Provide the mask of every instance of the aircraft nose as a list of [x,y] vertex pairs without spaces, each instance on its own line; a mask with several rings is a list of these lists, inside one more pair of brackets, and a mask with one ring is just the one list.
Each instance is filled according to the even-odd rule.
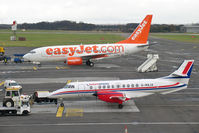
[[51,98],[57,98],[57,96],[53,94],[55,94],[55,92],[50,92],[52,93],[48,93],[50,94],[46,97]]
[[25,60],[30,61],[30,55],[29,54],[25,54],[23,57]]

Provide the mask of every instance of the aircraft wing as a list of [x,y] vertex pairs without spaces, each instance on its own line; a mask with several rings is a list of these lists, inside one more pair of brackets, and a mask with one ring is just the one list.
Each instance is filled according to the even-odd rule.
[[110,102],[122,101],[123,102],[129,100],[133,98],[143,97],[146,96],[151,95],[154,93],[149,93],[138,91],[140,92],[123,92],[107,91],[99,91],[97,92],[93,95],[99,97],[97,98],[103,101]]
[[92,55],[86,56],[82,56],[82,58],[86,60],[90,59],[93,60],[97,60],[107,58],[112,58],[122,56],[120,54],[116,54],[107,53],[103,54]]
[[127,96],[126,97],[131,99],[132,98],[137,98],[146,96],[154,94],[154,93],[145,92],[137,91],[135,92],[127,92],[123,93]]

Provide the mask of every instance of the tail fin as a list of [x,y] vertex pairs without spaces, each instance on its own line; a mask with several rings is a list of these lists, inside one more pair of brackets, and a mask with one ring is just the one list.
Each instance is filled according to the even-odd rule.
[[118,42],[117,41],[117,45],[119,43],[141,43],[139,44],[147,43],[148,37],[148,36],[150,29],[152,19],[152,15],[147,15],[142,22],[141,22],[130,36],[130,37],[125,40]]
[[186,89],[188,85],[191,73],[193,66],[194,60],[184,60],[184,61],[178,69],[168,76],[167,77],[163,77],[163,78],[168,80],[171,81],[179,83],[177,84],[182,84],[178,87],[175,87],[172,89],[171,90],[162,92],[161,94],[167,94],[178,91],[184,89]]
[[176,71],[169,75],[169,77],[177,77],[190,78],[191,73],[194,62],[194,60],[184,60],[184,61],[181,65]]
[[179,68],[168,76],[162,78],[167,79],[173,81],[182,83],[188,85],[188,84],[192,70],[194,62],[194,60],[184,60],[184,61]]

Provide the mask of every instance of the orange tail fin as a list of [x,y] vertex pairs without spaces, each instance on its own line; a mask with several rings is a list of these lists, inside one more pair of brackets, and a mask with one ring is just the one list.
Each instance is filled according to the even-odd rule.
[[142,22],[141,22],[130,36],[130,37],[125,40],[118,42],[117,41],[117,45],[119,43],[142,43],[140,44],[145,43],[147,43],[148,37],[148,36],[150,29],[152,19],[152,15],[147,15]]

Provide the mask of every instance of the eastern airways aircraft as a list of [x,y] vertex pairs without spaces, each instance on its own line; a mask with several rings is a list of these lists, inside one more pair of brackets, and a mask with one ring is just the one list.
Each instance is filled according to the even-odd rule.
[[[121,80],[101,81],[79,82],[72,82],[68,84],[63,88],[50,93],[49,98],[59,98],[57,99],[71,98],[86,97],[95,96],[99,99],[106,102],[113,103],[117,103],[119,104],[118,108],[123,108],[123,103],[134,98],[137,98],[147,96],[155,93],[166,94],[181,90],[187,88],[191,73],[194,61],[195,60],[185,60],[177,70],[172,73],[168,76],[163,77],[154,79],[139,79],[131,80],[133,79],[125,80]],[[64,106],[63,102],[61,102],[60,106]]]
[[132,34],[125,40],[116,43],[110,44],[99,44],[79,45],[71,45],[53,46],[43,47],[34,49],[29,52],[29,53],[25,54],[23,58],[29,61],[40,63],[40,62],[61,61],[65,62],[69,65],[81,65],[84,63],[89,66],[94,66],[94,64],[92,61],[101,59],[106,58],[111,58],[136,53],[144,50],[148,48],[149,44],[147,40],[148,40],[148,36],[150,29],[152,19],[152,15],[147,15],[144,19],[138,26]]

